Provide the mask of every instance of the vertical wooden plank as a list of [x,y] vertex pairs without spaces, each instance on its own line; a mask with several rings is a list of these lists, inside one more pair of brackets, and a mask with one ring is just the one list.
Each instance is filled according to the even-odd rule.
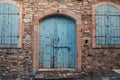
[[7,29],[8,25],[8,16],[6,15],[4,15],[5,19],[4,17],[4,24],[5,22],[4,27],[5,33],[4,31],[5,35],[5,39],[3,40],[5,40],[4,44],[6,45],[8,40],[7,41],[8,35],[8,30],[7,32],[8,28]]
[[14,5],[10,5],[9,3],[9,9],[10,7],[9,12],[9,13],[13,13],[12,16],[12,31],[11,29],[12,33],[12,44],[13,44],[17,45],[18,43],[18,14],[14,14],[17,12],[18,12],[17,6],[16,8]]
[[44,22],[42,21],[41,20],[40,25],[39,32],[40,30],[39,39],[39,64],[41,68],[45,65],[43,64],[44,62],[43,58],[44,60],[44,55],[43,57],[44,53],[44,46],[42,46],[44,42],[43,37],[42,39],[42,35],[43,31],[42,33],[43,29],[42,31],[43,28],[41,28],[45,26],[43,26]]
[[[51,54],[53,53],[52,49],[53,41],[53,31],[54,33],[53,29],[54,31],[53,23],[49,21],[51,20],[48,18],[47,19],[43,19],[45,20],[41,22],[40,27],[40,33],[39,31],[40,39],[39,37],[40,43],[39,42],[40,46],[39,45],[40,52],[39,50],[40,57],[40,67],[49,68],[51,67]],[[53,59],[53,56],[52,57]]]

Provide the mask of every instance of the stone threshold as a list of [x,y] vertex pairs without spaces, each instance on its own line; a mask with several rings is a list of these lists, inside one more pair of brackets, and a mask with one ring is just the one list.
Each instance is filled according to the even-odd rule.
[[44,70],[44,72],[53,71],[70,71],[75,72],[76,70],[75,69],[67,68],[53,68],[49,69],[38,69],[39,72],[43,72]]
[[[66,79],[64,80],[68,79],[66,80],[75,79],[79,79],[81,75],[82,74],[78,72],[74,72],[76,71],[69,69],[71,70],[67,69],[69,70],[67,71],[63,69],[61,70],[59,69],[55,70],[57,69],[52,69],[49,71],[45,70],[47,71],[43,70],[40,70],[35,77],[36,80],[62,80]],[[60,70],[60,71],[59,72],[59,70]]]

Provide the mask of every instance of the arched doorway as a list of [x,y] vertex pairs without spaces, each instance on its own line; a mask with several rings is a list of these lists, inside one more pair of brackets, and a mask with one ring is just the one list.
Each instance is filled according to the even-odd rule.
[[[81,71],[81,53],[82,55],[81,49],[81,45],[82,39],[81,41],[81,36],[82,28],[81,30],[82,24],[81,19],[81,15],[77,15],[77,14],[69,10],[63,9],[59,9],[59,11],[58,13],[58,9],[50,9],[46,10],[39,12],[35,15],[34,16],[34,23],[33,38],[33,74],[37,72],[37,71],[44,70],[46,70],[42,67],[45,67],[43,66],[38,65],[40,64],[39,55],[39,51],[40,53],[39,48],[40,47],[39,44],[40,41],[39,37],[40,39],[39,35],[40,29],[39,31],[40,27],[40,22],[41,22],[48,18],[55,17],[53,16],[49,16],[52,15],[59,15],[65,18],[66,19],[71,21],[71,19],[74,23],[74,27],[76,32],[75,33],[75,37],[74,35],[75,39],[75,43],[76,43],[75,47],[75,51],[74,56],[75,60],[74,67],[73,65],[74,70],[79,71]],[[51,67],[47,67],[45,68],[50,68],[50,69],[45,69],[47,70],[54,70],[52,69],[51,68],[52,66]],[[71,67],[67,67],[65,68],[70,68]],[[59,47],[61,46],[57,46],[55,47]],[[63,49],[66,50],[67,52],[67,49]],[[62,49],[61,51],[63,51]],[[57,68],[59,68],[58,66]],[[62,67],[64,68],[66,67]],[[57,69],[53,69],[55,70]],[[66,70],[68,69],[64,69]],[[68,49],[69,51],[69,48]]]
[[75,60],[76,52],[76,38],[75,31],[76,33],[75,24],[75,20],[72,19],[68,17],[61,15],[51,15],[53,16],[48,16],[44,18],[40,21],[39,32],[39,67],[42,68],[75,68],[76,60],[75,62],[76,58]]

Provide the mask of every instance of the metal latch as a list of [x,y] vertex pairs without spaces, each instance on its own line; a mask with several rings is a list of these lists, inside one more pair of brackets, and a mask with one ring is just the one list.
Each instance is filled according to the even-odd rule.
[[67,48],[68,50],[69,51],[70,51],[70,47],[65,46],[63,47],[53,47],[57,49]]

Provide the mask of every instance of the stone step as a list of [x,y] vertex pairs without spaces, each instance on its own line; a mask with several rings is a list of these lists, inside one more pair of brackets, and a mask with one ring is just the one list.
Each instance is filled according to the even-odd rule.
[[74,80],[72,79],[79,80],[81,77],[81,73],[73,72],[39,72],[35,77],[36,80],[44,80],[42,79],[47,80],[65,80],[63,79],[68,80],[72,80],[70,79]]

